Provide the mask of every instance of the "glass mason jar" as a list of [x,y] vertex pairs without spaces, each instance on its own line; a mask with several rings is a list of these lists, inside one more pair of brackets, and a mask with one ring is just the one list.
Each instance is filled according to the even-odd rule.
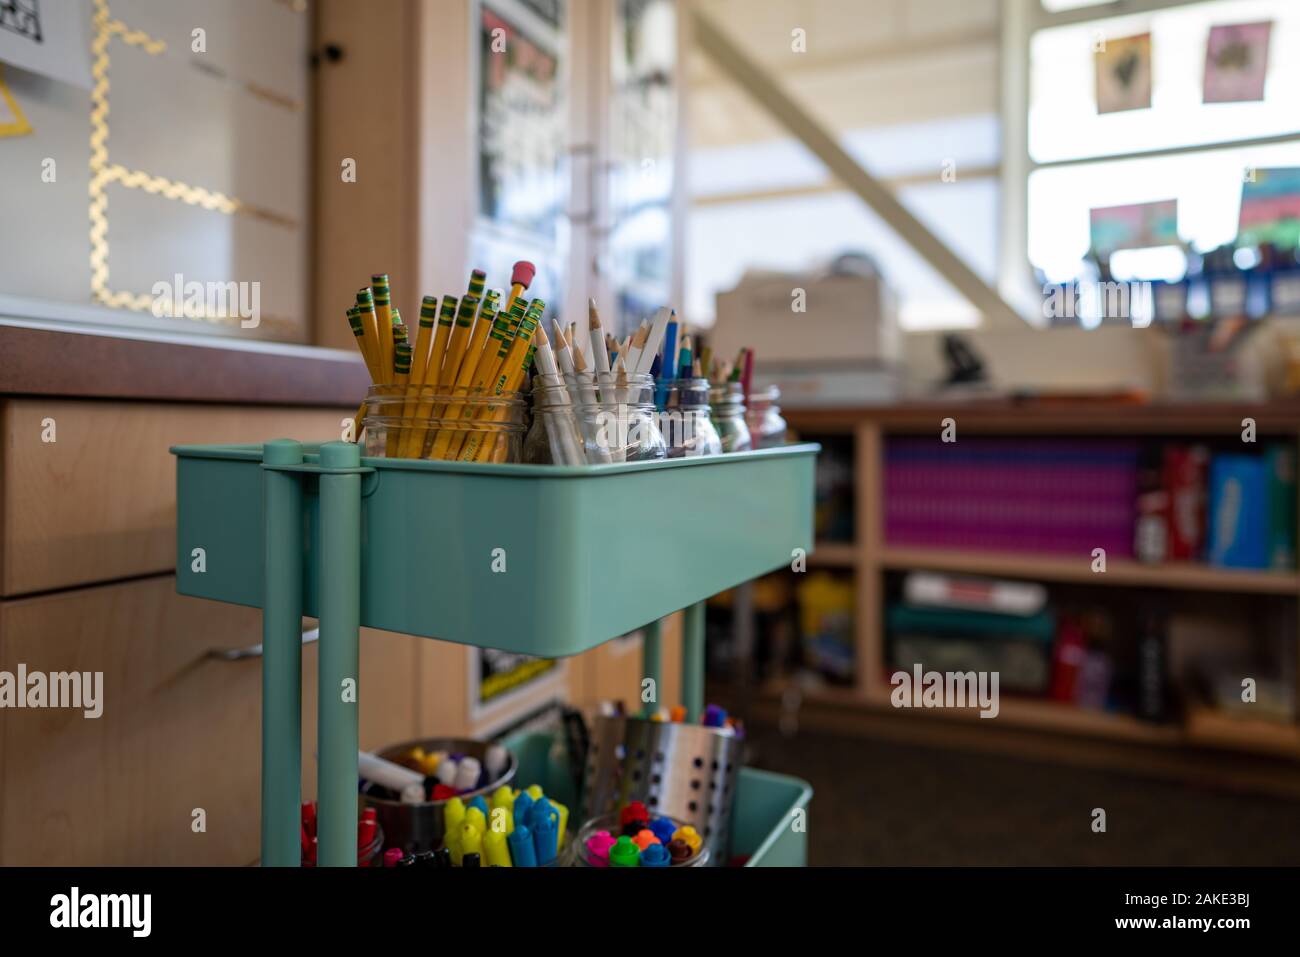
[[671,381],[667,386],[663,408],[659,413],[658,424],[667,446],[669,458],[691,457],[722,453],[722,441],[711,419],[710,386],[706,378],[687,378]]
[[721,440],[722,451],[726,453],[749,451],[752,447],[751,435],[746,420],[746,410],[742,385],[738,382],[730,382],[712,387],[710,394],[712,406],[712,419]]
[[581,465],[587,462],[584,442],[579,431],[579,418],[574,398],[577,393],[576,380],[558,375],[536,373],[533,378],[532,403],[532,425],[524,442],[523,461],[529,464],[548,464]]
[[785,444],[786,422],[777,403],[780,397],[780,389],[774,385],[750,393],[746,418],[750,433],[753,448],[758,449],[780,446]]
[[666,445],[658,427],[654,402],[655,384],[650,374],[608,376],[603,383],[589,374],[577,376],[577,424],[588,465],[665,459],[667,455]]
[[372,456],[488,462],[519,462],[522,457],[526,404],[519,392],[491,394],[481,389],[456,389],[438,390],[432,387],[403,387],[385,385],[371,387],[366,400],[365,432],[366,454]]

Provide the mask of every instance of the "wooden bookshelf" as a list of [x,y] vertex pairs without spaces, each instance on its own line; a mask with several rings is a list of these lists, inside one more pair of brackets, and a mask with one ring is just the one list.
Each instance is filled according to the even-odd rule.
[[937,549],[885,546],[876,554],[876,562],[882,568],[892,570],[923,570],[1103,586],[1126,586],[1224,592],[1300,595],[1300,573],[1227,569],[1194,562],[1151,564],[1122,559],[1108,559],[1105,572],[1092,572],[1090,555],[1077,558],[1010,553],[945,551]]
[[[1241,720],[1202,710],[1192,711],[1182,723],[1158,726],[1121,714],[1093,711],[1050,701],[1002,696],[1000,716],[992,722],[971,711],[894,709],[889,701],[884,658],[885,576],[914,569],[1061,584],[1169,592],[1168,601],[1203,594],[1300,600],[1300,571],[1236,570],[1189,562],[1148,564],[1128,559],[1109,559],[1105,573],[1093,573],[1091,556],[1035,555],[888,545],[883,539],[884,442],[892,436],[938,435],[944,418],[956,419],[958,436],[1003,435],[1058,437],[1159,436],[1182,440],[1240,438],[1243,418],[1254,419],[1259,442],[1288,441],[1300,448],[1300,402],[1269,404],[1023,404],[1004,400],[961,403],[957,400],[859,409],[785,410],[787,421],[804,437],[832,434],[852,436],[854,444],[856,539],[853,544],[823,543],[810,557],[810,566],[845,569],[856,578],[856,686],[801,688],[801,699],[838,730],[852,730],[854,713],[862,726],[883,722],[951,740],[984,741],[1004,733],[1021,747],[1026,735],[1041,737],[1045,754],[1066,758],[1066,751],[1091,755],[1104,765],[1113,762],[1099,742],[1166,755],[1151,766],[1174,764],[1201,770],[1217,762],[1285,760],[1287,766],[1277,771],[1293,777],[1294,792],[1300,795],[1300,726]],[[782,685],[768,685],[763,696],[776,708]],[[1134,770],[1143,771],[1145,759],[1128,762]]]

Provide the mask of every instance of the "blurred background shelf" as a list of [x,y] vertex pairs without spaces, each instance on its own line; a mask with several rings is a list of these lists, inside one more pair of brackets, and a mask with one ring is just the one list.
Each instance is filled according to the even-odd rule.
[[1192,561],[1150,564],[1124,559],[1108,559],[1105,573],[1091,571],[1091,558],[1085,555],[1078,558],[975,551],[950,551],[919,547],[886,546],[877,553],[876,562],[883,568],[894,570],[926,570],[979,575],[992,575],[1048,582],[1074,582],[1102,586],[1110,585],[1288,595],[1300,594],[1300,576],[1293,572],[1219,568]]

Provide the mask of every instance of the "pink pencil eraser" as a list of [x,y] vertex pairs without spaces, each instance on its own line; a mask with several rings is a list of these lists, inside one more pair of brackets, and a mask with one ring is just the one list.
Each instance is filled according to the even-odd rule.
[[536,269],[533,263],[526,261],[519,261],[514,266],[511,282],[512,285],[518,284],[527,288],[531,283],[535,275]]
[[616,841],[608,832],[601,830],[586,840],[586,848],[588,857],[592,866],[608,867],[609,851]]

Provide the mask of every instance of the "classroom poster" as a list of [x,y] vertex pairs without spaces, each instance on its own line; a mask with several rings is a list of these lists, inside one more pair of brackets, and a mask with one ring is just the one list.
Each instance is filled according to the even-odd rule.
[[562,660],[542,658],[495,649],[473,648],[469,656],[470,682],[470,721],[473,723],[493,715],[499,716],[502,708],[509,710],[508,703],[526,697],[531,702],[537,692],[550,689],[556,697],[562,697],[564,688],[564,664]]
[[1178,244],[1177,221],[1177,199],[1095,208],[1089,211],[1091,247],[1092,252],[1108,255],[1116,250],[1146,248]]
[[1251,170],[1243,183],[1239,222],[1238,242],[1252,244],[1268,242],[1285,249],[1296,248],[1300,243],[1300,166]]
[[1151,57],[1151,35],[1147,33],[1128,37],[1106,39],[1104,46],[1094,54],[1096,77],[1096,101],[1099,114],[1150,108],[1152,76]]
[[0,62],[88,89],[91,85],[90,68],[90,53],[87,18],[90,4],[65,0],[0,0]]
[[1218,25],[1211,28],[1208,35],[1203,87],[1203,103],[1258,101],[1264,98],[1269,46],[1272,22],[1266,21],[1253,23]]

